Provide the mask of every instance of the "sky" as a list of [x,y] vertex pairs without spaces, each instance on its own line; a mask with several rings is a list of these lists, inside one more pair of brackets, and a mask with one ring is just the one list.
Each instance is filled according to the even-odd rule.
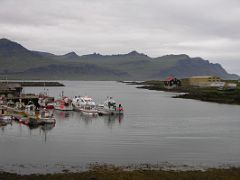
[[151,57],[156,57],[168,54],[186,54],[192,57],[201,57],[208,60],[213,63],[220,63],[228,72],[240,74],[240,0],[129,0],[0,0],[0,38],[6,38],[18,42],[28,49],[49,52],[56,54],[63,54],[74,51],[79,55],[83,55],[92,53],[109,54],[122,54],[127,53],[133,50],[146,54]]

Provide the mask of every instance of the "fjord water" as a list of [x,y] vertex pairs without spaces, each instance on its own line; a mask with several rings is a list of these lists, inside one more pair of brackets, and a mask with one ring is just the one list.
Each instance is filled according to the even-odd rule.
[[[166,162],[176,165],[187,165],[197,167],[201,166],[214,167],[221,165],[240,165],[240,106],[204,102],[193,100],[170,98],[175,94],[164,92],[139,89],[134,86],[116,82],[92,81],[63,81],[66,87],[48,87],[44,89],[51,95],[58,97],[62,90],[66,96],[72,97],[75,95],[89,95],[98,103],[103,102],[107,96],[112,96],[117,101],[123,104],[125,111],[124,117],[110,117],[106,116],[98,117],[93,117],[83,116],[78,112],[65,112],[55,111],[56,121],[55,127],[43,127],[35,129],[30,129],[24,125],[14,123],[0,129],[0,170],[4,170],[21,173],[44,172],[53,172],[67,168],[71,169],[84,167],[90,163],[108,163],[118,165],[141,164],[141,163],[160,164]],[[38,93],[43,91],[44,87],[28,87],[24,89],[24,93]]]

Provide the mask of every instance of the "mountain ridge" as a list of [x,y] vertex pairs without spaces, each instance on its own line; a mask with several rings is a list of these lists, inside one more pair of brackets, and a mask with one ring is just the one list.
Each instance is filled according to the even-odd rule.
[[[61,55],[57,55],[48,52],[32,51],[13,41],[4,38],[0,40],[0,74],[7,74],[11,78],[43,79],[48,78],[70,79],[97,80],[140,80],[163,79],[170,75],[182,78],[197,75],[213,75],[218,76],[224,79],[237,79],[240,77],[234,74],[230,74],[219,64],[212,63],[199,57],[192,58],[185,54],[176,55],[172,54],[153,58],[143,53],[140,53],[134,50],[126,54],[103,55],[96,53],[78,56],[74,51]],[[53,72],[58,75],[54,76],[53,77]]]

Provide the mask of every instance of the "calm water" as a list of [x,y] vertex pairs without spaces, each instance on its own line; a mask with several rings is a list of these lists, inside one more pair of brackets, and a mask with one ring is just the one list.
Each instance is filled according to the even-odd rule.
[[[21,173],[38,172],[56,172],[62,169],[68,168],[73,169],[79,169],[83,168],[90,163],[109,163],[119,165],[138,164],[143,163],[160,164],[166,162],[176,165],[203,166],[235,165],[240,166],[240,106],[216,104],[191,100],[170,98],[175,94],[170,93],[153,91],[138,89],[134,86],[113,82],[64,81],[65,87],[48,88],[49,94],[57,98],[63,89],[66,96],[83,95],[88,95],[94,98],[96,102],[101,103],[108,96],[113,96],[115,100],[123,104],[125,111],[124,117],[98,117],[94,118],[83,116],[77,112],[62,112],[56,111],[55,114],[57,121],[55,127],[43,127],[31,130],[24,125],[14,123],[0,129],[0,170],[4,170]],[[24,88],[24,92],[38,93],[43,91],[43,88]]]

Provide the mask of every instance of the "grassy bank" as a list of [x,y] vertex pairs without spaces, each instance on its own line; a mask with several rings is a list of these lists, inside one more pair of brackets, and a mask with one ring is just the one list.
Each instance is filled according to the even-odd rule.
[[236,180],[240,179],[240,168],[222,169],[210,169],[206,171],[175,171],[153,170],[144,170],[124,171],[120,169],[116,168],[112,169],[107,169],[99,168],[101,169],[96,169],[85,172],[77,173],[61,173],[57,174],[37,175],[19,175],[7,173],[0,173],[0,180],[13,180],[17,179],[24,180],[54,180],[54,179],[63,180],[67,179],[70,180],[80,179],[99,180],[155,180],[159,179],[164,180],[203,180],[203,179],[208,180]]
[[239,85],[236,89],[228,90],[230,89],[223,90],[219,90],[216,88],[201,88],[197,87],[183,86],[172,89],[166,89],[161,81],[147,81],[138,85],[143,85],[138,88],[143,88],[145,89],[162,91],[175,92],[183,92],[186,94],[182,94],[175,97],[175,98],[179,98],[194,99],[203,101],[220,103],[229,104],[235,104],[240,105],[240,89]]

